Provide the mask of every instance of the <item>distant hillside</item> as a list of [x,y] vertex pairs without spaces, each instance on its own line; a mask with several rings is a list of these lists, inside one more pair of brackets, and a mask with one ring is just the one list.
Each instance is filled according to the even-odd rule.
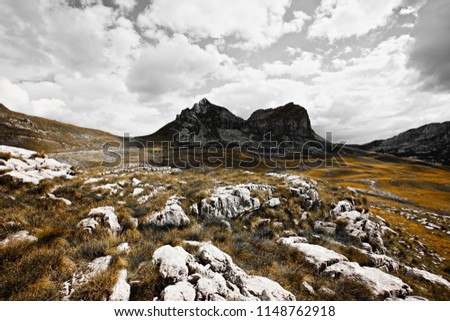
[[403,157],[412,157],[432,163],[437,163],[446,165],[450,165],[450,121],[440,123],[433,123],[422,126],[418,128],[408,130],[386,140],[377,140],[367,144],[358,146],[363,149],[383,153],[387,153]]
[[12,111],[0,103],[0,145],[6,145],[41,151],[48,153],[87,150],[96,150],[100,149],[103,143],[120,139],[118,137],[102,131],[84,128],[47,119],[28,115]]

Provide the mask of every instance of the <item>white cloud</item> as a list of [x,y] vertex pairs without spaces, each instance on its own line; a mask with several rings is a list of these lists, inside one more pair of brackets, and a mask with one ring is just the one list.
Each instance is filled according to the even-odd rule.
[[128,11],[132,9],[136,6],[136,0],[114,0],[114,3],[119,6],[122,10],[124,10]]
[[226,37],[234,37],[236,41],[231,46],[247,49],[253,49],[270,46],[286,33],[300,32],[305,22],[309,18],[304,12],[298,11],[293,12],[294,18],[289,21],[284,21],[284,15],[291,4],[291,0],[248,0],[244,1],[238,0],[223,1],[219,0],[186,0],[182,1],[168,0],[155,0],[146,11],[139,16],[138,21],[142,28],[155,31],[158,27],[168,28],[176,33],[181,33],[196,39],[204,39],[208,38],[219,39]]
[[162,94],[166,94],[172,91],[181,91],[196,88],[202,85],[207,77],[212,75],[221,64],[225,64],[230,62],[229,57],[218,52],[214,46],[208,46],[204,49],[195,44],[191,44],[188,38],[183,35],[177,34],[170,38],[163,38],[159,43],[154,46],[149,46],[142,50],[141,55],[134,64],[128,77],[127,83],[129,88],[136,92],[150,96]]
[[327,38],[331,41],[338,39],[354,36],[360,36],[365,34],[374,29],[385,25],[388,19],[393,13],[393,9],[397,7],[401,4],[402,0],[387,0],[383,1],[377,0],[322,0],[320,6],[316,9],[313,22],[308,31],[308,36],[312,38]]
[[299,56],[289,64],[284,63],[280,61],[276,61],[273,63],[264,63],[263,68],[267,75],[272,76],[288,76],[293,79],[305,77],[315,74],[319,73],[321,69],[322,63],[322,58],[320,55],[314,54],[310,52],[301,52],[300,56]]
[[0,76],[0,103],[8,107],[13,107],[21,109],[27,107],[29,101],[29,97],[26,91],[14,84],[6,78]]

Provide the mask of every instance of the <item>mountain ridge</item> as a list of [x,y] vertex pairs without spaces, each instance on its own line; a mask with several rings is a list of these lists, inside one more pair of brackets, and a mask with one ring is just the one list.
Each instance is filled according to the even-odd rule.
[[204,98],[191,107],[183,109],[180,114],[176,116],[175,120],[169,123],[150,135],[135,137],[141,141],[163,141],[198,142],[205,143],[211,141],[217,141],[223,143],[257,141],[264,141],[266,134],[270,133],[272,139],[278,142],[289,141],[299,144],[312,140],[317,141],[319,136],[313,131],[307,110],[303,107],[291,102],[285,105],[274,108],[255,110],[247,120],[233,114],[226,108],[212,103]]
[[441,123],[431,123],[407,130],[387,139],[376,140],[366,144],[358,145],[358,148],[369,150],[381,153],[387,153],[402,157],[414,157],[427,162],[436,163],[446,165],[450,165],[450,121],[446,121]]

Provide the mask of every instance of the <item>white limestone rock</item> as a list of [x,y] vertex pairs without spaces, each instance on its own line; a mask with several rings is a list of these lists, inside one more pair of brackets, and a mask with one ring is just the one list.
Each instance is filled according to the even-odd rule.
[[53,179],[57,177],[64,177],[68,179],[74,178],[74,173],[70,165],[62,163],[50,158],[45,157],[37,157],[36,152],[20,148],[2,145],[0,145],[0,152],[11,154],[11,158],[3,162],[1,170],[5,173],[0,176],[9,176],[17,182],[20,183],[30,183],[36,185],[42,180],[47,179]]
[[131,287],[130,286],[127,282],[127,276],[128,274],[126,269],[121,269],[119,272],[117,281],[113,288],[112,292],[109,298],[110,301],[129,301],[131,291]]
[[376,268],[370,267],[362,267],[355,262],[340,262],[327,267],[322,274],[337,278],[344,278],[363,284],[371,291],[374,296],[383,298],[392,297],[404,297],[412,293],[412,289],[399,278],[386,273]]
[[267,201],[266,200],[266,205],[269,207],[273,208],[279,206],[281,203],[279,198],[272,198]]
[[330,210],[330,216],[334,217],[338,216],[338,214],[345,212],[349,212],[354,210],[354,206],[350,201],[346,200],[341,200],[343,201],[339,201],[334,207],[334,208]]
[[430,272],[423,270],[407,266],[402,266],[402,270],[404,270],[406,274],[410,275],[417,279],[439,285],[447,288],[450,289],[450,282],[446,280],[446,279],[439,275],[434,274]]
[[161,295],[161,300],[166,301],[194,301],[196,297],[196,291],[190,283],[182,281],[172,285],[167,286],[162,292]]
[[127,242],[123,242],[125,243],[122,243],[116,247],[117,251],[122,254],[128,254],[130,251],[130,247],[128,243]]
[[64,204],[68,206],[72,205],[72,202],[64,198],[60,198],[55,196],[54,194],[48,193],[46,195],[41,198],[46,198],[55,200],[63,202]]
[[114,208],[110,206],[106,206],[104,207],[100,207],[92,209],[89,214],[87,218],[82,220],[78,223],[77,227],[82,228],[87,231],[91,233],[100,225],[110,230],[111,233],[115,236],[120,233],[122,229],[118,221],[118,219],[114,212]]
[[205,218],[216,217],[223,217],[232,218],[240,216],[240,215],[254,211],[260,208],[260,203],[259,199],[255,197],[251,197],[251,191],[256,190],[266,191],[271,193],[273,187],[267,185],[249,184],[240,184],[235,186],[217,187],[212,196],[209,197],[202,200],[200,206],[200,215]]
[[294,250],[299,252],[304,256],[306,261],[315,267],[319,271],[323,271],[327,267],[333,264],[340,262],[349,261],[346,257],[336,252],[323,247],[318,245],[310,244],[298,241],[298,238],[281,238],[277,240],[277,243],[282,245],[287,246]]
[[0,242],[0,247],[6,246],[7,245],[11,243],[22,242],[34,242],[38,241],[37,237],[30,235],[29,231],[23,230],[12,234],[6,237],[4,240]]
[[110,196],[115,195],[122,189],[117,183],[110,183],[98,186],[92,188],[92,191],[107,191]]
[[112,256],[109,255],[107,256],[97,258],[88,264],[85,269],[75,273],[72,275],[72,279],[65,282],[64,281],[62,295],[63,293],[63,300],[70,300],[73,293],[79,286],[86,283],[95,276],[106,271],[111,263]]
[[146,222],[145,225],[149,226],[158,227],[182,227],[190,225],[190,220],[184,211],[180,204],[178,195],[170,197],[162,211],[154,213]]
[[[155,251],[153,258],[153,262],[160,265],[160,272],[163,277],[175,283],[166,288],[161,295],[162,300],[186,300],[189,296],[189,300],[267,300],[296,300],[293,295],[281,287],[278,283],[263,277],[247,275],[241,268],[234,264],[230,256],[211,244],[191,241],[187,242],[188,245],[199,247],[195,257],[178,247],[164,246]],[[191,287],[195,290],[192,293]]]
[[165,245],[157,249],[154,253],[152,257],[152,262],[159,266],[160,273],[163,277],[172,281],[186,281],[189,273],[188,265],[187,264],[195,261],[193,256],[187,252],[180,246],[173,247],[169,245]]
[[137,196],[143,193],[144,191],[144,189],[142,188],[135,188],[133,191],[132,195],[135,196]]
[[142,183],[141,182],[139,179],[135,178],[133,178],[132,181],[132,186],[138,186]]

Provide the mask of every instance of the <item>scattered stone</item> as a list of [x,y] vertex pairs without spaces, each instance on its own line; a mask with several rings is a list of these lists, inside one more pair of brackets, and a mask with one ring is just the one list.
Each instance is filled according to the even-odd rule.
[[93,184],[99,182],[103,180],[103,178],[90,178],[86,180],[85,180],[83,184],[84,185]]
[[199,211],[198,204],[191,204],[189,208],[189,210],[190,214],[195,216],[199,216]]
[[302,283],[303,287],[307,290],[309,294],[313,295],[315,294],[315,290],[314,289],[308,282],[304,281]]
[[125,243],[122,243],[116,247],[116,248],[119,253],[128,254],[130,251],[130,247],[128,243],[127,242],[123,242]]
[[67,281],[63,284],[63,290],[62,292],[64,301],[70,300],[71,296],[77,287],[88,282],[91,278],[107,270],[110,264],[112,257],[110,255],[106,256],[97,258],[88,264],[85,270],[73,274],[71,280]]
[[122,189],[118,184],[114,183],[110,183],[102,185],[92,188],[92,191],[97,191],[101,190],[102,191],[108,191],[110,196],[115,195]]
[[72,202],[64,198],[60,198],[55,196],[54,194],[49,193],[42,197],[43,198],[47,198],[63,202],[64,204],[68,206],[72,205]]
[[273,207],[278,207],[281,203],[279,198],[272,198],[267,201],[266,200],[266,204],[268,207],[275,208]]
[[29,231],[23,230],[12,234],[7,237],[2,241],[0,243],[0,247],[6,246],[6,245],[10,243],[23,242],[35,242],[39,240],[34,236],[30,235]]
[[128,274],[126,269],[123,269],[119,271],[118,279],[116,283],[113,288],[112,292],[109,299],[111,301],[129,301],[131,291],[131,287],[130,286],[127,282],[127,274]]
[[139,179],[135,178],[133,178],[132,181],[132,186],[137,186],[141,184],[141,181]]
[[323,294],[331,296],[335,296],[337,294],[334,291],[326,287],[322,287],[318,289],[318,292]]
[[5,161],[0,166],[1,176],[8,176],[18,183],[30,183],[36,185],[38,185],[41,180],[48,179],[53,179],[57,177],[63,177],[67,179],[73,178],[75,173],[72,170],[70,165],[58,162],[54,159],[48,158],[45,156],[39,157],[37,153],[33,151],[15,147],[0,145],[0,152],[10,154],[12,157]]
[[145,224],[146,226],[161,227],[182,227],[186,226],[190,224],[190,220],[182,208],[179,201],[180,199],[177,195],[170,197],[162,211],[154,213],[147,221]]
[[87,231],[91,233],[100,225],[110,230],[111,233],[115,236],[120,233],[122,229],[114,212],[114,208],[110,206],[100,207],[92,209],[89,214],[87,218],[82,220],[78,223],[77,227],[82,228]]
[[144,191],[144,189],[142,188],[135,188],[133,191],[132,196],[137,196],[143,193]]

